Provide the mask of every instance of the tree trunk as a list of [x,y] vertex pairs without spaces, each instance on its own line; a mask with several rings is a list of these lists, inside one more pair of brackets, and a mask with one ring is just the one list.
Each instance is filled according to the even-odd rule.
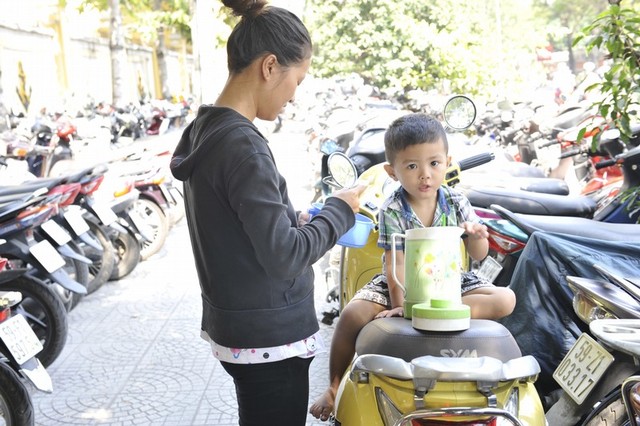
[[112,74],[112,103],[116,105],[123,101],[123,88],[127,58],[125,44],[124,31],[122,27],[122,17],[120,9],[120,0],[109,0],[109,5],[111,13],[110,24],[111,34],[110,43]]
[[[165,31],[164,25],[157,28],[157,38],[156,53],[158,68],[158,70],[162,93],[158,95],[165,99],[171,99],[171,94],[168,85],[168,74],[166,58]],[[154,0],[154,10],[161,10],[161,0]]]

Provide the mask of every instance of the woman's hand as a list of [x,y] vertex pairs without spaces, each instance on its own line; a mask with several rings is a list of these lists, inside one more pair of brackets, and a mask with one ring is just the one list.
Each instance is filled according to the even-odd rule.
[[307,212],[300,212],[298,216],[298,227],[301,227],[308,223],[310,221],[311,215]]
[[358,213],[360,209],[360,196],[368,186],[364,185],[357,185],[353,187],[341,189],[332,193],[331,196],[341,199],[350,205],[354,213]]
[[403,317],[404,315],[404,311],[403,307],[397,307],[390,310],[385,310],[377,314],[374,318],[376,319],[380,318],[395,317]]

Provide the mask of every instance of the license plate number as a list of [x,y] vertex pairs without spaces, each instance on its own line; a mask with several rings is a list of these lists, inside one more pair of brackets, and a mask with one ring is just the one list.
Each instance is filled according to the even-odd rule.
[[25,319],[22,315],[17,314],[0,324],[0,338],[7,347],[13,357],[16,359],[17,363],[21,365],[41,351],[44,347]]
[[476,272],[478,276],[487,280],[493,283],[500,273],[503,268],[498,261],[496,261],[492,256],[487,256],[482,263],[480,267]]
[[100,220],[104,225],[109,225],[117,220],[117,216],[109,206],[105,204],[96,203],[91,207]]
[[51,273],[61,268],[65,265],[65,261],[48,241],[43,240],[30,247],[29,248],[30,253],[35,257],[37,261],[41,263],[48,272]]
[[49,220],[41,225],[41,229],[59,245],[64,245],[71,241],[70,235],[60,226],[56,222]]
[[67,222],[73,231],[77,235],[81,235],[86,232],[90,230],[89,226],[83,217],[81,211],[73,209],[75,210],[70,210],[64,213],[64,217]]
[[583,333],[576,341],[557,368],[553,373],[553,377],[563,389],[577,404],[581,404],[590,393],[603,375],[608,367],[613,361],[614,357],[605,349],[587,334]]

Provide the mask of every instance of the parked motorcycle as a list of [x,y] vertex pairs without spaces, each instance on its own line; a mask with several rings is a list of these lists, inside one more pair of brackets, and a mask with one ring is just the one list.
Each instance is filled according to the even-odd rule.
[[[43,348],[41,343],[23,316],[18,313],[12,313],[12,308],[21,302],[21,294],[17,292],[0,291],[0,418],[5,425],[34,425],[34,411],[29,391],[21,378],[26,378],[39,390],[50,393],[53,389],[51,378],[44,367],[36,356]],[[0,280],[2,280],[2,270],[7,260],[0,258]]]
[[[485,320],[470,320],[467,329],[462,331],[429,331],[414,320],[408,321],[404,318],[386,318],[372,321],[359,334],[356,345],[357,356],[343,378],[336,395],[334,425],[438,425],[451,420],[457,425],[492,425],[496,424],[529,425],[545,425],[541,402],[533,384],[540,369],[533,357],[523,356],[507,330],[496,322]],[[343,244],[340,266],[340,303],[345,304],[361,286],[370,280],[373,275],[381,270],[381,250],[376,246],[377,232],[373,231],[357,245]],[[378,206],[395,187],[386,174],[376,173],[378,165],[372,167],[360,176],[360,181],[367,181],[368,189],[361,196],[361,214],[373,223],[377,222]],[[344,155],[334,154],[329,163],[332,181],[343,187],[353,185],[357,176],[356,166]],[[492,159],[492,155],[488,154],[474,160],[475,165]],[[447,180],[458,180],[458,173],[447,173]],[[337,168],[332,166],[334,157],[340,162]]]
[[567,276],[567,282],[573,293],[573,305],[575,313],[589,327],[578,338],[555,370],[553,376],[563,390],[563,394],[547,413],[547,420],[552,424],[561,426],[578,424],[588,426],[607,424],[637,424],[637,413],[632,402],[638,390],[635,386],[639,379],[638,362],[640,354],[637,337],[640,327],[640,289],[637,277],[623,277],[596,263],[593,267],[604,276],[593,279],[574,276]]

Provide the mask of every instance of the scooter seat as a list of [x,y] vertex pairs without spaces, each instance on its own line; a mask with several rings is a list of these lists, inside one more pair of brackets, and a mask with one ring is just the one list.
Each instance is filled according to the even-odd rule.
[[19,195],[31,193],[42,188],[49,190],[58,185],[64,182],[64,178],[41,178],[28,181],[16,185],[0,186],[0,196]]
[[497,204],[502,206],[513,212],[535,215],[547,215],[562,216],[585,217],[592,217],[597,205],[593,199],[587,196],[568,196],[513,190],[495,187],[473,187],[464,192],[473,207],[490,208],[491,204]]
[[464,331],[448,332],[440,332],[424,331],[413,328],[411,320],[395,317],[377,319],[367,324],[359,333],[356,343],[356,351],[357,355],[372,354],[385,355],[403,359],[408,362],[415,358],[426,355],[441,357],[476,357],[487,356],[495,358],[504,362],[523,356],[515,340],[509,331],[500,323],[488,320],[472,319],[470,328]]

